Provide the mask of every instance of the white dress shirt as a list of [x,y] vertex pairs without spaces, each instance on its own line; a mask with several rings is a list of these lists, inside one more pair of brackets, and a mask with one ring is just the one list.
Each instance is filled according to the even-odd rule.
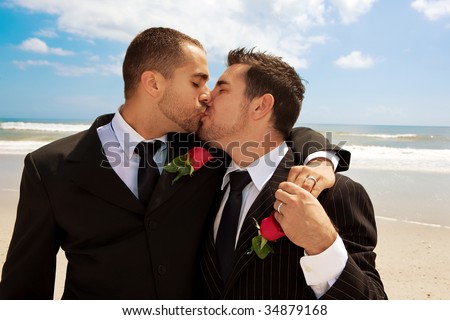
[[[239,234],[246,216],[251,206],[265,185],[273,175],[276,169],[289,149],[284,141],[282,144],[257,160],[245,168],[241,168],[233,161],[227,170],[223,179],[222,190],[226,189],[214,223],[214,239],[216,238],[223,210],[229,194],[229,187],[228,185],[230,178],[229,174],[234,171],[248,171],[252,181],[243,189],[242,196],[243,203],[241,209],[235,245],[237,244],[239,238]],[[325,251],[317,255],[308,256],[305,251],[305,256],[301,258],[299,262],[304,274],[307,283],[315,293],[317,298],[321,296],[331,287],[342,272],[346,264],[348,257],[346,249],[339,235],[334,243]]]
[[98,128],[96,128],[106,156],[111,166],[116,173],[138,199],[138,186],[137,179],[140,156],[133,152],[137,144],[143,141],[148,142],[159,140],[162,142],[160,149],[155,153],[154,158],[155,162],[158,166],[161,173],[167,156],[167,135],[151,140],[146,140],[138,133],[124,120],[119,111],[117,111],[114,116],[111,122]]

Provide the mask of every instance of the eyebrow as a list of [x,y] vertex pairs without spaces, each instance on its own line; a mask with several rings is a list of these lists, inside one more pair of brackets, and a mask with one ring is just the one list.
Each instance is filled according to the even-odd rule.
[[218,80],[216,84],[218,86],[225,85],[229,85],[229,82],[228,82],[224,80]]
[[206,81],[208,81],[209,77],[209,75],[204,73],[196,73],[191,76],[193,77],[200,78]]

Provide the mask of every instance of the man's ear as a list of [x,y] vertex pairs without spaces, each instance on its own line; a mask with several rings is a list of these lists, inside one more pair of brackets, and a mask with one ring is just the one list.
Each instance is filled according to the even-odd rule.
[[274,104],[274,97],[270,94],[265,94],[256,100],[257,104],[254,107],[254,111],[253,113],[255,121],[264,117],[268,114],[272,112]]
[[142,87],[147,93],[156,98],[156,97],[160,96],[163,91],[163,89],[164,77],[159,73],[155,71],[149,70],[144,72],[141,75],[141,85]]

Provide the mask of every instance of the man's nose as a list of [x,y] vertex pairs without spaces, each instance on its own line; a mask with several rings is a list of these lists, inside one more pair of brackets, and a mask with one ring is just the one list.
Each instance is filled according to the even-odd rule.
[[204,104],[207,105],[210,103],[211,99],[211,92],[207,86],[205,86],[205,92],[201,93],[199,97],[199,101]]

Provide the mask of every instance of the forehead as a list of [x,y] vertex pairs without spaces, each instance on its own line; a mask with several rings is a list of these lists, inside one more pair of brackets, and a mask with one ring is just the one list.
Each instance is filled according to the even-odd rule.
[[203,78],[208,81],[209,76],[208,65],[205,51],[193,44],[187,43],[181,46],[183,50],[186,58],[185,63],[181,67],[176,69],[176,71],[186,73],[190,76]]
[[231,84],[245,84],[245,75],[248,70],[250,66],[242,64],[235,64],[228,67],[219,78],[218,82],[216,83],[220,84],[224,83]]

